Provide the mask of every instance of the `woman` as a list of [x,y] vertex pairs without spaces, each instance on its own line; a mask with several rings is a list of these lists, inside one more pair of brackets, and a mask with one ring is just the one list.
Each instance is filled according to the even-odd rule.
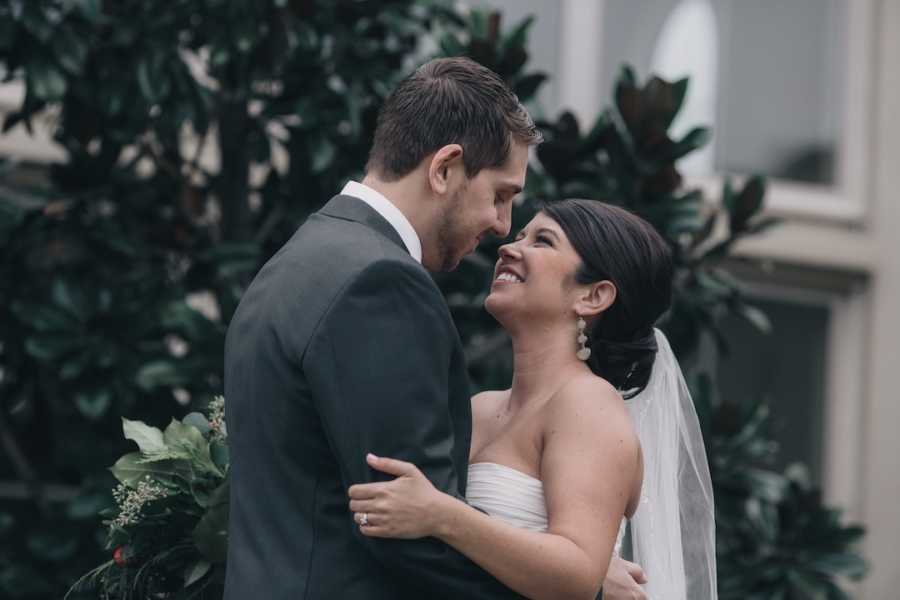
[[673,267],[668,245],[647,223],[624,210],[595,201],[569,200],[545,206],[511,243],[502,246],[486,308],[512,336],[515,372],[510,390],[479,393],[472,400],[473,428],[466,503],[437,491],[413,464],[369,455],[366,460],[375,469],[398,477],[394,480],[350,487],[350,508],[364,535],[403,538],[434,536],[461,551],[510,588],[529,598],[596,598],[626,518],[632,518],[633,557],[647,571],[650,598],[715,598],[715,581],[711,487],[696,419],[679,370],[663,335],[652,327],[670,304]]

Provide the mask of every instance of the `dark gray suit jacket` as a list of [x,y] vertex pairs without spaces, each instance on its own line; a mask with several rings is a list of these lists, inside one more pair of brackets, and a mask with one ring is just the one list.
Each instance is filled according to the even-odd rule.
[[243,297],[228,330],[225,352],[226,415],[231,453],[231,485],[226,600],[290,600],[462,598],[486,599],[519,598],[464,556],[435,539],[389,540],[363,537],[352,520],[346,491],[351,484],[388,479],[366,465],[366,452],[414,462],[440,490],[464,497],[471,432],[471,409],[463,354],[456,330],[441,293],[423,267],[410,257],[395,229],[375,211],[358,199],[339,195],[308,220],[258,274]]

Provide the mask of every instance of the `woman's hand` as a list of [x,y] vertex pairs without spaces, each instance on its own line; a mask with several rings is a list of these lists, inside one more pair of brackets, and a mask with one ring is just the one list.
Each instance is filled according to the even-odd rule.
[[349,488],[350,506],[355,521],[364,535],[374,537],[413,539],[435,535],[443,501],[451,497],[437,490],[415,465],[403,461],[367,454],[366,461],[373,469],[396,476],[393,481],[354,485]]

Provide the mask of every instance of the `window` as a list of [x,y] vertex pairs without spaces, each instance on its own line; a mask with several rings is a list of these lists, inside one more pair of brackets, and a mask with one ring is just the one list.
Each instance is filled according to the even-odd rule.
[[632,64],[642,77],[654,72],[670,79],[688,75],[692,80],[681,119],[673,127],[676,134],[693,125],[708,124],[714,127],[713,146],[686,159],[681,166],[685,173],[716,190],[721,176],[761,173],[773,181],[770,207],[796,215],[857,221],[864,215],[871,59],[872,2],[840,0],[756,0],[752,2],[733,0],[604,0],[597,53],[602,72],[599,97],[606,102],[622,62]]
[[824,305],[770,298],[753,300],[753,304],[763,310],[772,322],[772,334],[763,334],[738,317],[728,317],[722,325],[725,338],[732,341],[729,355],[720,359],[716,369],[720,393],[723,399],[745,405],[762,399],[770,409],[771,434],[780,446],[777,468],[782,469],[792,463],[801,462],[809,468],[812,481],[820,484],[822,480],[827,341],[831,311]]

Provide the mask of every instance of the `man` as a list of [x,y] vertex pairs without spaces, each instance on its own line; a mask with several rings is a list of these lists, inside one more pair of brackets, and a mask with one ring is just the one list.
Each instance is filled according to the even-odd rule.
[[541,141],[532,121],[517,99],[493,72],[467,59],[442,59],[426,63],[399,85],[381,109],[364,182],[351,182],[320,211],[312,216],[262,269],[245,294],[230,325],[226,342],[226,407],[232,462],[226,600],[251,598],[282,599],[514,598],[518,596],[462,555],[435,540],[382,540],[361,536],[347,509],[347,488],[354,483],[372,482],[377,476],[364,461],[368,452],[414,462],[440,490],[464,497],[471,430],[471,409],[462,348],[445,302],[426,270],[452,270],[487,235],[508,236],[512,201],[524,185],[529,147]]

